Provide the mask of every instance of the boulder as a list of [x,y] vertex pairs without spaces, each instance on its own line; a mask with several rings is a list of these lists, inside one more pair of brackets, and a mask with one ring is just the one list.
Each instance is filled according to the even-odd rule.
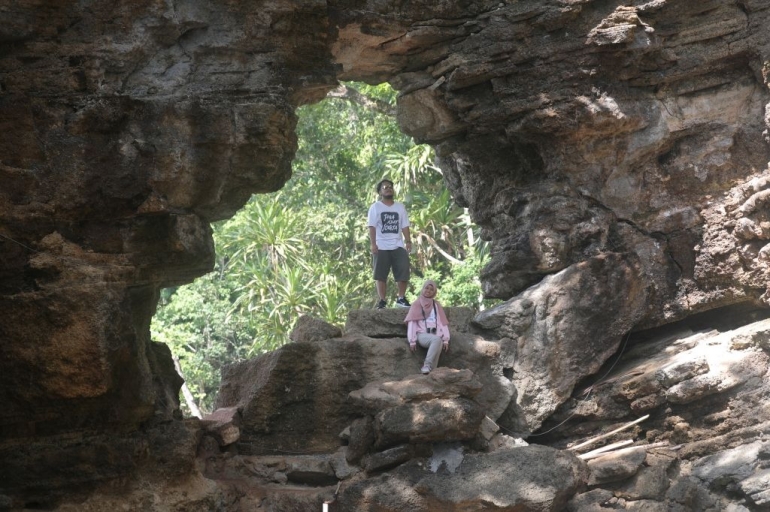
[[338,338],[342,336],[342,330],[338,327],[330,324],[320,319],[306,315],[302,315],[297,320],[294,327],[289,336],[292,341],[297,342],[312,342],[325,340],[334,338]]
[[411,461],[399,466],[395,469],[385,473],[362,480],[356,481],[342,487],[335,506],[338,512],[358,512],[366,510],[376,510],[380,512],[428,511],[425,498],[416,490],[415,485],[427,472],[415,461]]
[[767,507],[770,503],[770,470],[766,469],[756,470],[750,477],[744,479],[739,483],[739,487],[744,494],[748,496],[753,503],[758,507]]
[[[485,417],[482,407],[472,399],[481,392],[481,385],[470,370],[456,370],[444,367],[435,370],[427,375],[416,374],[397,381],[375,382],[350,393],[350,401],[360,414],[375,415],[374,429],[375,447],[379,449],[403,442],[417,443],[464,440],[475,438]],[[363,431],[366,420],[357,420],[351,428],[351,439],[355,430]],[[350,452],[351,458],[358,455],[360,443],[357,439]]]
[[588,462],[588,466],[591,473],[588,483],[591,485],[599,485],[626,479],[634,475],[638,472],[645,460],[646,456],[646,447],[639,447],[601,456]]
[[[735,329],[685,329],[681,327],[663,328],[640,334],[641,341],[634,343],[633,336],[618,360],[608,362],[603,379],[574,394],[582,398],[567,401],[548,422],[562,421],[567,417],[592,420],[594,426],[587,424],[585,430],[572,436],[565,432],[557,433],[576,441],[611,430],[646,413],[653,413],[643,425],[648,434],[648,440],[662,441],[668,439],[678,443],[694,438],[721,450],[720,445],[709,440],[750,424],[759,424],[770,419],[770,411],[761,406],[755,395],[765,393],[766,384],[763,376],[770,367],[770,357],[758,346],[762,337],[759,333],[767,329],[767,319]],[[667,407],[684,407],[688,417],[676,419],[674,414],[659,415],[654,412],[663,410]],[[750,345],[737,349],[732,341],[737,338],[754,340]],[[736,314],[730,310],[721,318],[732,318]],[[723,406],[724,400],[730,400],[730,407]],[[720,320],[720,315],[710,315],[715,320]]]
[[663,502],[670,485],[669,471],[676,461],[674,452],[662,453],[656,453],[652,451],[648,451],[644,464],[636,474],[616,488],[615,494],[619,497],[629,500],[641,500],[645,499]]
[[617,349],[625,332],[643,316],[647,291],[637,263],[627,255],[607,254],[571,267],[545,279],[516,298],[480,313],[474,318],[473,325],[492,332],[503,341],[500,358],[502,364],[512,369],[512,381],[517,391],[516,400],[497,422],[515,432],[529,433],[539,427],[543,420],[568,399],[575,385],[583,378],[596,372]]
[[434,474],[430,467],[414,461],[401,465],[381,477],[364,480],[344,488],[340,494],[338,505],[340,511],[375,510],[386,512],[400,512],[404,510],[424,511],[503,510],[549,511],[555,512],[564,510],[567,501],[584,486],[589,474],[586,465],[571,453],[540,446],[530,446],[504,450],[491,454],[466,454],[453,473],[441,470]]
[[375,447],[385,447],[401,442],[420,443],[446,441],[455,441],[473,439],[478,433],[484,414],[483,409],[474,401],[463,398],[436,399],[395,406],[380,412],[375,419]]
[[692,474],[707,484],[710,488],[723,488],[731,484],[735,484],[751,477],[754,473],[759,456],[766,443],[761,441],[756,441],[736,448],[724,450],[700,459],[693,465]]
[[697,478],[685,476],[673,482],[666,495],[666,501],[671,504],[680,506],[683,512],[693,510],[719,510],[717,500]]
[[410,402],[434,399],[448,399],[462,397],[473,398],[481,392],[481,384],[470,370],[457,370],[444,367],[440,367],[426,375],[417,374],[408,376],[399,381],[373,382],[361,389],[351,392],[349,396],[354,405],[363,413],[374,413],[395,406]]
[[373,447],[375,438],[374,421],[370,415],[354,420],[350,427],[350,436],[348,445],[346,449],[346,460],[351,463],[356,463]]
[[593,489],[589,491],[575,496],[568,502],[566,512],[601,512],[606,509],[603,505],[607,504],[615,496],[611,491],[603,489]]
[[350,465],[347,460],[347,453],[345,448],[343,447],[333,454],[330,460],[330,464],[333,470],[335,475],[338,480],[346,480],[356,475],[360,470],[359,468]]
[[419,372],[418,361],[412,361],[407,345],[401,340],[377,340],[368,338],[347,336],[338,340],[292,343],[254,359],[225,367],[216,407],[238,407],[242,414],[240,449],[242,453],[256,455],[274,453],[275,449],[292,452],[303,451],[332,453],[342,444],[338,435],[355,415],[348,398],[349,393],[385,376],[398,378]]
[[308,455],[304,456],[291,456],[285,457],[285,468],[284,472],[289,482],[300,484],[316,486],[320,486],[336,484],[338,479],[332,461],[337,459],[332,455],[325,455],[319,456]]
[[202,418],[201,423],[205,431],[214,437],[222,448],[237,441],[240,436],[240,431],[239,426],[241,420],[239,410],[235,407],[218,409]]
[[[296,342],[254,359],[225,367],[216,407],[237,407],[241,412],[239,449],[241,453],[255,455],[272,453],[275,448],[288,451],[307,450],[332,453],[342,444],[338,434],[349,425],[350,419],[367,414],[368,402],[349,398],[351,392],[364,389],[368,384],[389,381],[383,391],[377,391],[379,384],[367,388],[366,397],[371,393],[393,403],[441,390],[437,396],[451,397],[465,395],[472,397],[477,405],[440,408],[436,411],[465,410],[470,416],[463,416],[463,427],[453,435],[464,437],[486,415],[493,419],[507,407],[513,394],[512,385],[493,364],[499,345],[485,341],[474,335],[459,333],[452,341],[452,350],[442,356],[440,367],[426,377],[419,374],[424,352],[411,353],[404,338],[375,339],[349,333],[341,338],[314,342]],[[353,441],[352,461],[359,455]]]
[[413,458],[415,450],[413,446],[406,444],[393,447],[373,454],[367,457],[365,467],[367,472],[371,473],[392,468]]
[[541,446],[530,446],[484,454],[466,455],[459,467],[452,474],[432,475],[423,478],[416,486],[417,491],[424,496],[430,510],[460,511],[485,506],[503,510],[562,511],[570,498],[586,484],[587,472],[584,464],[572,454]]
[[[408,309],[404,308],[369,309],[349,310],[344,332],[360,334],[374,338],[406,338],[407,327],[404,322]],[[471,320],[474,314],[473,309],[460,307],[446,307],[445,312],[450,326],[450,335],[456,332],[461,333],[469,332]]]

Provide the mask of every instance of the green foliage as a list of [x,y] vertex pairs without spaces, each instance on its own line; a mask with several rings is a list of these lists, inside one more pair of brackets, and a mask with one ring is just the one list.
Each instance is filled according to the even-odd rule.
[[[165,293],[152,327],[154,340],[168,343],[180,361],[186,381],[203,412],[211,410],[222,366],[275,349],[288,341],[288,335],[300,314],[311,314],[333,324],[344,324],[348,310],[372,307],[376,299],[370,268],[371,260],[365,214],[376,198],[374,184],[386,175],[395,182],[397,199],[404,202],[410,215],[412,237],[418,251],[411,257],[415,272],[438,281],[441,301],[448,306],[483,307],[478,280],[479,270],[485,261],[485,245],[480,243],[466,212],[456,206],[445,187],[430,146],[418,146],[400,132],[394,119],[351,102],[335,99],[300,108],[297,130],[299,145],[292,178],[280,193],[255,196],[231,219],[213,226],[218,259],[216,270],[192,284]],[[364,94],[395,104],[395,92],[387,86],[353,85]],[[412,295],[422,287],[420,277],[412,278]]]
[[488,255],[474,250],[474,254],[459,265],[454,265],[448,275],[432,269],[425,272],[425,279],[434,279],[439,285],[439,292],[437,297],[445,306],[469,306],[484,309],[500,301],[484,299],[481,291],[479,277],[480,271],[487,262]]
[[153,321],[152,330],[153,339],[169,345],[175,357],[179,358],[187,385],[195,396],[201,409],[211,411],[215,393],[218,387],[221,367],[226,363],[247,357],[249,347],[253,337],[253,331],[245,318],[232,314],[233,283],[221,277],[218,272],[213,272],[198,279],[193,283],[166,294],[167,298],[162,298]]

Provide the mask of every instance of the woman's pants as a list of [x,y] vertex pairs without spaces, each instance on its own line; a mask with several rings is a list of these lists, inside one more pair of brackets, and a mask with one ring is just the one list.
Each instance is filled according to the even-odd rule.
[[438,335],[422,332],[417,334],[417,341],[421,347],[429,349],[428,350],[424,364],[428,366],[432,370],[437,368],[442,348],[443,342]]

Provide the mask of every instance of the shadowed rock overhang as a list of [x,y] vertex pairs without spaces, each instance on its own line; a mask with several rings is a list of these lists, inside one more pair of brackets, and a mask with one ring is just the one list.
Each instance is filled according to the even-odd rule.
[[[319,100],[341,80],[388,81],[399,91],[398,118],[403,131],[435,147],[447,186],[492,243],[492,258],[481,277],[486,295],[511,300],[479,320],[483,327],[535,351],[531,338],[558,345],[573,331],[592,334],[593,366],[600,366],[628,331],[662,325],[722,306],[765,303],[770,215],[767,205],[770,6],[766,0],[611,2],[528,0],[512,2],[171,2],[18,3],[0,12],[0,327],[0,425],[3,467],[4,495],[34,504],[55,502],[59,486],[73,483],[52,467],[25,481],[47,449],[45,438],[95,471],[82,481],[119,478],[149,464],[166,435],[195,447],[195,427],[177,424],[179,380],[167,349],[150,340],[149,325],[161,287],[189,282],[212,268],[214,255],[209,222],[231,216],[252,194],[278,190],[291,175],[297,105]],[[85,434],[104,437],[103,451],[79,452],[78,438]],[[187,455],[178,451],[179,463],[166,476],[189,470]],[[26,458],[18,455],[18,444],[30,445]]]

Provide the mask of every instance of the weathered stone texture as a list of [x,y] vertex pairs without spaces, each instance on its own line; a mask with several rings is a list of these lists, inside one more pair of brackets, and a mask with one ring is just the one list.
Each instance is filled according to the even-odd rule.
[[368,479],[346,487],[340,496],[338,504],[341,510],[362,510],[373,509],[387,511],[413,510],[418,511],[440,510],[455,511],[472,509],[546,511],[555,511],[563,510],[569,497],[584,487],[588,474],[585,464],[569,453],[555,450],[545,447],[534,446],[502,450],[491,455],[466,456],[452,474],[436,474],[412,464],[406,464],[392,471],[385,477]]
[[[662,325],[726,305],[768,303],[769,244],[770,4],[767,0],[608,2],[577,0],[363,2],[105,2],[91,2],[16,2],[0,6],[0,460],[11,479],[0,479],[0,506],[54,506],[72,483],[48,467],[35,489],[20,479],[53,446],[60,460],[85,460],[82,478],[122,480],[144,470],[146,437],[159,428],[178,429],[178,381],[167,350],[152,343],[148,329],[160,287],[187,282],[210,269],[214,259],[209,222],[232,215],[252,193],[278,190],[289,177],[295,147],[295,106],[322,98],[338,79],[389,82],[401,92],[398,119],[406,133],[435,146],[447,186],[492,243],[491,260],[481,276],[485,293],[508,302],[475,318],[457,317],[450,353],[442,356],[442,366],[471,370],[483,384],[474,401],[503,428],[527,434],[545,422],[575,412],[577,436],[641,412],[673,409],[646,429],[646,439],[682,442],[680,475],[665,493],[672,510],[723,510],[766,506],[766,477],[759,455],[746,475],[731,475],[728,495],[696,459],[739,446],[748,437],[764,434],[768,336],[764,329],[657,344],[646,354],[681,358],[660,363],[627,362],[641,374],[621,376],[594,398],[579,403],[571,396],[576,385],[603,365],[629,331]],[[339,433],[355,416],[346,395],[374,380],[397,380],[417,372],[419,361],[408,353],[399,319],[372,315],[381,332],[349,331],[342,339],[301,342],[230,369],[219,401],[243,414],[240,449],[339,450]],[[470,489],[458,483],[450,498],[414,490],[423,470],[409,462],[390,478],[352,483],[343,507],[373,506],[383,510],[462,509]],[[334,490],[297,493],[225,485],[183,498],[184,490],[169,483],[164,489],[179,508],[208,510],[268,503],[275,509],[315,510]],[[657,510],[664,481],[656,489],[609,498],[601,491],[572,501],[593,509]],[[101,477],[95,474],[94,452],[77,453],[77,440],[89,438],[110,449]],[[127,501],[137,509],[160,509],[159,484]],[[531,506],[544,510],[563,505],[578,488],[571,484]],[[81,509],[110,510],[123,501],[101,496]],[[494,490],[499,508],[516,507],[518,502],[502,488]],[[187,473],[194,473],[189,449],[172,456]],[[29,439],[27,452],[12,449]],[[729,503],[730,492],[744,504]]]
[[[0,322],[0,444],[36,436],[35,446],[42,450],[48,435],[55,450],[57,436],[106,435],[116,431],[118,444],[125,433],[178,417],[180,379],[174,371],[170,353],[153,345],[148,328],[160,287],[188,282],[209,270],[214,257],[209,221],[230,216],[255,192],[278,190],[289,177],[296,143],[294,106],[320,98],[335,84],[328,45],[326,3],[273,2],[270,6],[232,3],[96,2],[20,3],[0,5],[0,234],[0,306],[3,312]],[[127,478],[139,469],[142,449],[128,449],[118,457],[104,459],[104,478]],[[40,478],[41,486],[50,485],[52,495],[66,480]],[[43,491],[28,499],[51,505]],[[24,501],[25,486],[14,486],[14,496]],[[192,472],[194,449],[188,464],[181,466]]]
[[290,339],[295,342],[309,342],[325,340],[342,336],[342,332],[340,328],[336,326],[327,323],[322,320],[310,316],[304,315],[299,317],[290,335]]
[[[417,29],[393,24],[380,37],[386,51],[370,54],[357,70],[364,76],[405,69],[390,81],[405,94],[402,127],[418,138],[436,143],[446,178],[458,202],[467,205],[494,245],[492,261],[482,275],[487,294],[507,299],[548,275],[595,255],[620,248],[637,253],[658,294],[648,299],[647,322],[654,324],[687,315],[695,303],[702,309],[756,297],[763,292],[763,284],[727,277],[723,281],[735,289],[722,294],[715,293],[711,267],[695,268],[703,221],[701,211],[731,187],[766,168],[769,152],[763,137],[768,96],[765,64],[770,46],[761,28],[768,20],[767,4],[652,2],[637,6],[564,4],[548,1],[490,5],[486,12],[445,24],[433,20]],[[385,20],[391,14],[386,7],[372,3],[368,23],[346,25],[342,33],[348,49],[355,38],[361,47],[374,48],[376,12]],[[394,49],[429,36],[429,50],[406,57]],[[347,60],[349,54],[335,47],[350,75],[358,68]],[[426,53],[436,61],[417,70]]]
[[[512,396],[508,381],[496,375],[490,366],[491,358],[475,349],[472,339],[465,337],[455,339],[456,349],[445,354],[440,367],[428,377],[418,374],[423,355],[410,353],[406,339],[373,339],[353,334],[337,340],[289,344],[274,352],[226,368],[216,407],[237,407],[242,415],[239,449],[242,453],[264,454],[279,450],[335,451],[340,445],[339,435],[356,416],[374,415],[387,408],[407,407],[405,422],[412,418],[412,404],[424,400],[436,399],[437,407],[447,413],[437,416],[429,411],[424,414],[426,431],[423,440],[418,432],[413,433],[414,440],[436,441],[437,432],[452,431],[464,438],[474,437],[484,415],[500,414]],[[370,434],[358,421],[350,431],[351,460],[360,459]],[[377,424],[385,423],[382,443],[387,444],[411,438],[410,430],[396,434],[403,422],[379,419]],[[463,427],[453,430],[452,420]]]
[[623,334],[643,316],[645,283],[639,278],[638,267],[621,255],[612,254],[595,258],[546,279],[539,285],[531,288],[516,298],[479,314],[474,321],[477,326],[502,338],[502,358],[512,369],[512,379],[518,394],[515,404],[511,404],[503,417],[503,422],[523,433],[531,432],[567,398],[580,378],[596,372],[607,358],[618,349]]

